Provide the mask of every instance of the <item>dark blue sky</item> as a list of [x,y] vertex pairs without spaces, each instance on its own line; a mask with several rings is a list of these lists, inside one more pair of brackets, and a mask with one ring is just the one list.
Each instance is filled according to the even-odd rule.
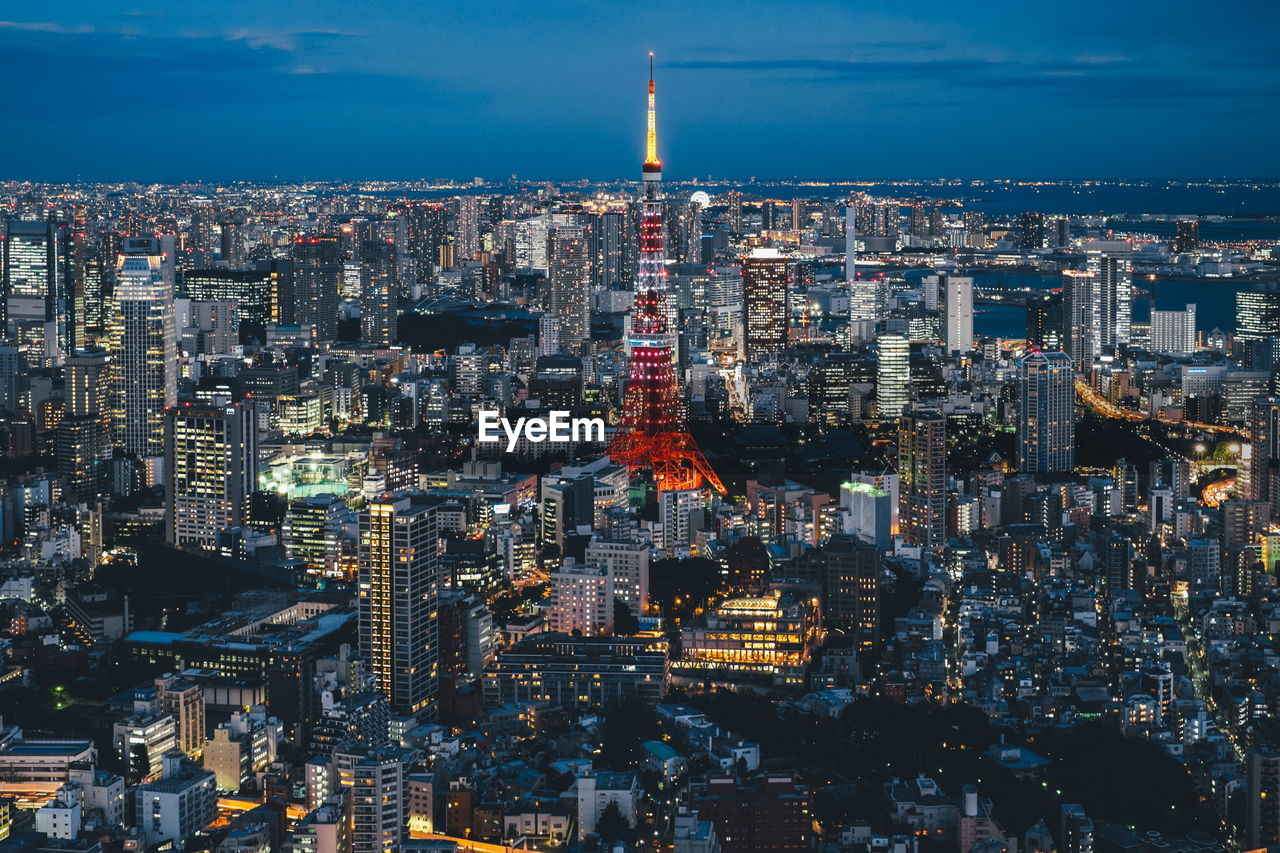
[[642,157],[646,52],[658,53],[660,146],[670,177],[1000,177],[1233,176],[1275,177],[1280,121],[1280,3],[1118,0],[1111,2],[758,2],[545,2],[541,0],[310,0],[188,0],[7,2],[0,4],[0,178],[97,179],[435,177],[633,177]]

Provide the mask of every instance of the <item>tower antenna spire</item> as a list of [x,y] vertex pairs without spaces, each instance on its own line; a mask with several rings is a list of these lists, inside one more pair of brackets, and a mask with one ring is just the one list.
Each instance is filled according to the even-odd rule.
[[648,86],[648,102],[646,148],[646,157],[643,168],[645,180],[660,180],[661,170],[661,163],[657,153],[656,121],[655,88],[653,65],[654,61],[654,53],[649,53],[650,72]]

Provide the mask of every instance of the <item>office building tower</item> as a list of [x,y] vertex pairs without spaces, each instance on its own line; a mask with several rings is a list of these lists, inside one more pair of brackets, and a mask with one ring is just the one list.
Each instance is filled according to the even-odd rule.
[[1032,295],[1028,297],[1027,305],[1026,338],[1028,345],[1044,350],[1057,351],[1067,351],[1066,306],[1064,291]]
[[217,406],[185,404],[167,410],[165,431],[167,488],[166,539],[176,547],[218,550],[220,533],[231,528],[244,526],[249,520],[249,499],[257,487],[257,413],[255,401],[249,399],[237,403]]
[[312,326],[317,340],[333,340],[336,335],[340,288],[343,270],[343,254],[339,237],[335,234],[320,234],[296,239],[289,252],[293,263],[294,314],[296,324]]
[[583,355],[590,340],[590,283],[591,279],[589,229],[580,225],[556,225],[549,229],[547,242],[548,288],[547,309],[559,319],[559,343],[561,350],[572,355]]
[[973,347],[973,282],[972,277],[944,276],[940,282],[939,297],[943,304],[938,307],[944,318],[944,346],[947,353],[968,353]]
[[559,567],[550,572],[550,597],[548,611],[548,625],[550,630],[568,634],[577,633],[583,636],[610,635],[613,631],[613,612],[614,592],[613,579],[606,566],[589,564],[577,564],[570,557]]
[[617,541],[612,536],[604,539],[598,538],[589,543],[585,551],[585,563],[605,567],[612,579],[614,599],[624,605],[637,617],[647,613],[649,594],[649,548],[642,543],[630,541]]
[[1154,352],[1178,355],[1188,355],[1196,351],[1196,304],[1187,304],[1185,310],[1152,310],[1151,315],[1151,348]]
[[891,420],[901,417],[911,400],[910,343],[905,336],[894,333],[880,335],[877,340],[878,350],[878,362],[876,378],[876,390],[878,415],[881,420]]
[[1096,334],[1096,345],[1099,351],[1112,350],[1130,342],[1132,317],[1132,247],[1129,242],[1117,240],[1096,240],[1085,243],[1086,267],[1092,279],[1092,298],[1089,321]]
[[472,260],[480,254],[480,209],[484,200],[477,196],[464,196],[459,199],[455,253],[455,261]]
[[1248,496],[1255,500],[1269,502],[1274,516],[1280,516],[1280,398],[1271,397],[1256,400],[1252,408],[1250,423],[1252,442],[1252,451],[1249,464]]
[[1175,236],[1172,250],[1177,253],[1194,252],[1199,246],[1199,222],[1195,220],[1178,220],[1175,224]]
[[856,270],[857,242],[857,216],[858,208],[851,204],[846,207],[845,214],[845,279],[851,286],[857,277]]
[[5,226],[0,255],[3,292],[3,320],[13,339],[26,348],[29,362],[51,366],[73,346],[74,327],[72,289],[74,281],[69,234],[65,227],[53,221],[26,221],[11,218]]
[[1019,367],[1018,465],[1022,472],[1070,472],[1074,467],[1075,431],[1074,374],[1069,356],[1060,352],[1033,352],[1021,358]]
[[777,225],[777,206],[775,201],[771,200],[762,201],[761,208],[761,227],[762,231],[771,231],[776,229]]
[[598,290],[605,290],[618,287],[630,279],[625,264],[627,236],[627,222],[625,214],[619,211],[605,211],[596,215],[590,229],[592,249],[591,262],[592,288]]
[[362,342],[383,347],[393,346],[398,338],[398,307],[399,289],[397,279],[396,245],[385,240],[370,240],[363,243],[359,250],[361,290],[360,300],[361,338]]
[[161,456],[164,452],[165,436],[164,411],[177,402],[177,345],[173,291],[161,276],[159,255],[125,256],[119,260],[109,339],[112,363],[111,402],[113,443],[125,451],[144,458]]
[[1026,212],[1019,215],[1015,246],[1021,251],[1030,251],[1046,247],[1047,243],[1046,221],[1044,215],[1038,212]]
[[334,494],[318,494],[300,498],[291,502],[283,520],[281,535],[281,543],[290,559],[301,560],[311,572],[332,575],[337,569],[342,520],[346,512],[346,502]]
[[437,675],[436,621],[439,584],[437,512],[435,506],[415,504],[407,496],[385,495],[371,500],[360,514],[358,556],[359,646],[377,686],[398,713],[432,715],[435,710]]
[[272,322],[278,322],[273,315],[273,302],[270,270],[264,269],[246,270],[242,269],[192,269],[182,273],[182,292],[185,297],[194,301],[220,301],[234,303],[239,320],[257,328],[258,333],[262,334],[266,325]]
[[863,541],[854,536],[836,535],[829,540],[823,552],[825,564],[823,613],[829,623],[853,633],[860,649],[873,649],[879,642],[880,603],[880,576],[881,550],[877,545]]
[[1101,351],[1099,343],[1098,330],[1094,319],[1095,285],[1094,277],[1086,271],[1068,270],[1063,272],[1063,324],[1067,347],[1066,351],[1071,358],[1074,368],[1079,372],[1088,372]]
[[64,494],[72,503],[87,503],[105,492],[110,412],[110,356],[104,348],[93,347],[78,350],[64,362],[65,412],[57,428],[56,446],[58,471],[63,483]]
[[1237,291],[1235,296],[1236,326],[1236,341],[1254,342],[1262,341],[1274,335],[1280,334],[1280,283],[1271,282],[1257,285],[1252,288]]
[[749,360],[785,349],[787,343],[788,321],[788,261],[775,249],[757,249],[742,259],[743,298],[744,358]]
[[932,551],[945,545],[946,464],[945,419],[940,413],[914,410],[905,413],[898,423],[898,472],[900,480],[900,529],[905,542]]

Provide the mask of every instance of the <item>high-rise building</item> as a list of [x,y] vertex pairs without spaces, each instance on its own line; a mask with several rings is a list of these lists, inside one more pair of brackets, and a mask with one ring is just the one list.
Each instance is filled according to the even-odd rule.
[[613,633],[614,614],[613,610],[614,594],[613,578],[606,566],[595,564],[577,564],[570,557],[559,567],[550,572],[550,599],[548,613],[549,630],[570,634],[576,632],[584,636],[608,635]]
[[1087,270],[1093,281],[1089,321],[1095,332],[1098,352],[1127,344],[1130,340],[1132,317],[1132,247],[1129,242],[1117,240],[1095,240],[1084,244]]
[[1019,371],[1018,464],[1023,472],[1070,472],[1074,467],[1075,431],[1074,376],[1070,357],[1060,352],[1032,352],[1020,360]]
[[414,755],[412,750],[390,744],[371,746],[343,746],[334,751],[333,760],[337,773],[339,787],[351,789],[351,853],[392,853],[401,849],[406,822],[407,780],[409,767]]
[[936,412],[914,410],[905,413],[899,421],[898,434],[898,470],[900,481],[900,528],[905,543],[931,550],[943,547],[946,537],[946,465],[945,418]]
[[1262,341],[1274,335],[1280,334],[1280,283],[1265,283],[1250,289],[1237,291],[1235,296],[1236,322],[1236,340],[1252,342]]
[[591,565],[601,565],[607,569],[612,579],[614,598],[626,606],[636,616],[644,615],[647,609],[649,593],[649,550],[646,545],[636,542],[597,538],[587,545],[584,561]]
[[1023,251],[1029,251],[1044,248],[1047,244],[1047,238],[1045,218],[1041,212],[1026,212],[1019,216],[1016,241],[1016,248]]
[[1175,236],[1173,248],[1174,252],[1181,253],[1195,251],[1199,246],[1199,222],[1195,220],[1188,220],[1182,219],[1175,222]]
[[1185,310],[1152,310],[1151,315],[1151,348],[1154,352],[1181,355],[1192,354],[1196,349],[1196,304],[1187,304]]
[[457,238],[455,256],[456,261],[476,259],[480,252],[480,210],[483,199],[475,195],[462,196],[459,200],[457,226]]
[[293,281],[295,304],[295,323],[312,326],[317,340],[333,340],[336,334],[339,296],[343,270],[343,255],[339,237],[335,234],[320,234],[296,239],[291,249],[291,258],[294,262]]
[[761,355],[778,352],[786,348],[788,325],[788,261],[775,249],[756,249],[742,259],[743,298],[744,358],[750,360]]
[[911,396],[910,369],[910,343],[905,336],[895,333],[881,334],[878,339],[878,362],[876,380],[876,388],[878,415],[881,420],[891,420],[901,417],[910,402]]
[[361,338],[362,342],[384,347],[395,345],[398,337],[398,295],[396,246],[387,240],[370,240],[363,243],[359,251],[361,288],[360,304]]
[[943,304],[938,307],[944,318],[944,346],[948,353],[966,353],[973,348],[973,281],[971,277],[953,276],[945,276],[940,284],[940,297]]
[[51,365],[73,347],[74,322],[71,293],[74,277],[71,267],[70,243],[67,229],[54,221],[26,221],[15,219],[7,221],[0,253],[0,271],[3,288],[2,317],[13,338],[27,349],[29,362]]
[[162,456],[165,444],[164,411],[177,402],[177,346],[173,292],[161,275],[159,255],[125,255],[118,262],[110,335],[112,366],[111,400],[113,442],[120,448],[144,458]]
[[89,502],[106,491],[106,472],[110,418],[110,355],[99,346],[75,351],[64,363],[65,413],[58,425],[55,441],[58,471],[63,483],[64,494],[72,503]]
[[561,350],[573,355],[582,355],[590,339],[590,288],[591,278],[589,228],[579,225],[556,225],[549,229],[547,246],[548,290],[547,309],[559,319],[559,342]]
[[310,571],[328,574],[332,574],[337,566],[341,522],[346,510],[346,502],[334,494],[317,494],[294,500],[286,511],[281,530],[281,543],[290,559],[302,560]]
[[1063,291],[1040,294],[1029,297],[1027,304],[1026,337],[1028,345],[1045,350],[1067,351],[1066,305]]
[[238,403],[218,406],[184,404],[167,410],[165,435],[167,488],[166,538],[174,546],[217,551],[221,532],[245,525],[249,517],[249,500],[257,485],[257,414],[254,400],[248,399]]
[[1250,422],[1252,438],[1252,453],[1250,459],[1248,496],[1255,500],[1267,501],[1272,508],[1273,515],[1280,516],[1280,398],[1260,398],[1253,404]]
[[881,553],[877,546],[848,535],[836,535],[829,540],[824,550],[825,569],[824,588],[824,615],[831,624],[853,632],[860,648],[872,649],[879,642],[880,596],[879,581],[880,575]]
[[439,584],[437,511],[433,505],[415,504],[406,495],[386,495],[371,500],[360,514],[358,560],[359,646],[379,689],[397,712],[434,714],[438,671],[436,639]]

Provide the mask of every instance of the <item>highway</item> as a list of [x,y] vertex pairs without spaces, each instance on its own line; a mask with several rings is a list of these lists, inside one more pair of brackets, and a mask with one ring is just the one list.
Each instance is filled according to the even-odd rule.
[[1160,416],[1154,417],[1129,409],[1118,407],[1103,397],[1083,380],[1076,380],[1075,387],[1077,395],[1085,406],[1096,413],[1105,417],[1133,422],[1154,421],[1168,425],[1198,431],[1236,435],[1247,441],[1252,440],[1249,431],[1244,429],[1164,417]]

